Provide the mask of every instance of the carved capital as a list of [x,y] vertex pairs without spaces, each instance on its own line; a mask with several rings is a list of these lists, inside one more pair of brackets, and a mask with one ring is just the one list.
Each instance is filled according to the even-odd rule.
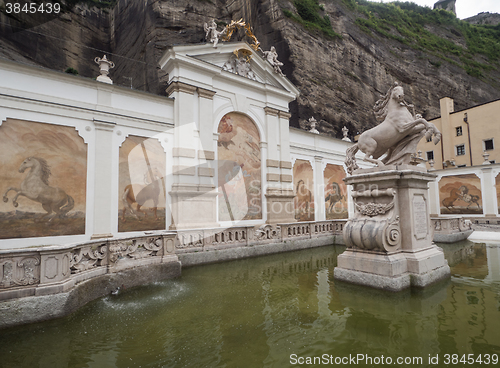
[[279,110],[268,107],[265,107],[264,110],[266,114],[266,115],[277,116],[278,116],[279,112]]
[[283,111],[279,111],[279,117],[283,119],[288,119],[286,120],[290,119],[291,115],[291,113]]
[[117,123],[104,121],[94,119],[93,121],[96,130],[107,131],[113,131]]
[[213,98],[213,97],[216,93],[217,92],[213,91],[198,87],[197,90],[199,97],[208,99],[212,100]]
[[194,93],[197,89],[197,87],[181,82],[175,81],[169,84],[166,89],[167,96],[169,96],[174,92],[182,92],[194,95]]

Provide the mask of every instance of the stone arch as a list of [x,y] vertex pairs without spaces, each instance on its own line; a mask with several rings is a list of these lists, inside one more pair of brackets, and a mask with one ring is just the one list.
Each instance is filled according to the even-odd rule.
[[250,109],[246,111],[235,110],[232,103],[228,103],[217,109],[214,115],[215,118],[213,122],[213,133],[218,133],[219,125],[223,117],[227,115],[232,113],[244,115],[254,123],[258,130],[261,142],[267,142],[266,135],[266,130],[264,127],[264,123],[259,116]]

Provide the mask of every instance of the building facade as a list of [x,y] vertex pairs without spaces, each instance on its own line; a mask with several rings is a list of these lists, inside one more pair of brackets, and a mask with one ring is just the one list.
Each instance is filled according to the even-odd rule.
[[427,165],[429,169],[433,168],[437,170],[480,165],[487,161],[491,163],[500,162],[500,151],[496,145],[500,144],[500,99],[455,112],[453,99],[447,97],[440,100],[441,117],[429,121],[442,132],[442,141],[436,145],[424,139],[419,143],[418,149],[423,152],[424,158],[429,161]]

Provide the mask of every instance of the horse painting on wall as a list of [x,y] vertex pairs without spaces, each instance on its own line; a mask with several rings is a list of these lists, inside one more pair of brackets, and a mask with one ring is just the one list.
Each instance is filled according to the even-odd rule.
[[325,212],[327,220],[336,219],[348,219],[347,194],[347,188],[343,180],[346,174],[342,165],[327,164],[324,171],[325,199]]
[[119,232],[154,230],[164,230],[166,226],[166,196],[165,177],[166,159],[164,150],[160,143],[157,139],[134,136],[128,136],[120,147],[119,162],[119,199],[118,228]]
[[0,238],[19,238],[85,234],[85,228],[87,157],[87,146],[84,141],[73,127],[61,126],[7,118],[0,127],[0,153],[2,169],[0,176],[0,189],[2,193],[2,200],[0,204]]
[[483,214],[482,204],[481,183],[480,179],[475,174],[468,174],[464,175],[443,176],[439,182],[440,211],[442,215],[449,214]]
[[294,164],[293,169],[294,196],[295,218],[299,221],[314,221],[315,216],[314,199],[313,170],[309,161],[297,159]]
[[257,127],[252,120],[245,115],[238,113],[228,113],[221,120],[218,127],[219,136],[217,153],[218,157],[218,179],[219,195],[218,200],[220,221],[233,221],[262,219],[261,159],[260,136]]

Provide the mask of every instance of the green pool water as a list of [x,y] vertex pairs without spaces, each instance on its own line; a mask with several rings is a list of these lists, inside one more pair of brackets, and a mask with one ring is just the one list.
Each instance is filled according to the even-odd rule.
[[334,280],[333,273],[337,257],[345,249],[337,245],[295,252],[184,269],[180,278],[129,290],[94,301],[66,318],[0,331],[0,367],[234,367],[349,366],[372,367],[498,367],[500,363],[493,364],[500,353],[500,246],[463,242],[442,246],[453,272],[450,280],[420,291],[406,291],[393,294],[345,284]]

